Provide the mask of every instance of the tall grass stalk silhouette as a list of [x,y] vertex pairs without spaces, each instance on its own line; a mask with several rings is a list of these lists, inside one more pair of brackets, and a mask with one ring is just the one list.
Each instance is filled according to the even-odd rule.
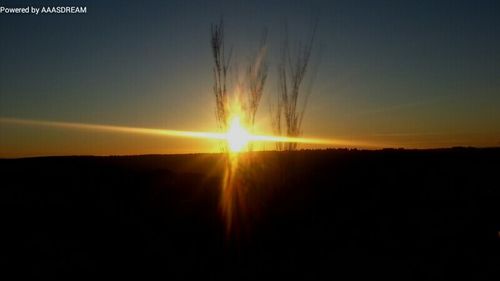
[[[310,91],[304,91],[301,87],[304,80],[311,56],[312,49],[316,33],[317,23],[315,23],[309,39],[305,43],[299,40],[295,53],[291,50],[288,33],[288,26],[285,24],[285,37],[282,43],[280,51],[281,53],[278,68],[278,87],[276,103],[271,108],[271,124],[273,128],[273,132],[278,135],[286,134],[287,137],[299,137],[302,133],[302,122],[310,95]],[[281,150],[297,150],[297,143],[277,143],[276,149]],[[299,101],[302,96],[301,103]]]
[[213,90],[215,97],[216,105],[215,112],[216,120],[219,130],[224,132],[227,131],[229,106],[228,101],[228,89],[227,85],[228,79],[228,73],[231,59],[232,49],[230,50],[228,55],[226,55],[224,36],[224,21],[221,19],[220,23],[211,26],[211,45],[214,62],[213,72],[214,78],[214,83]]
[[[264,88],[268,75],[267,50],[267,30],[264,30],[257,52],[252,56],[242,80],[238,75],[238,69],[231,66],[232,47],[226,54],[224,24],[222,18],[219,23],[211,25],[211,46],[214,63],[213,69],[214,81],[213,91],[215,98],[215,112],[218,129],[229,136],[234,128],[234,121],[243,122],[250,135],[254,133],[256,117],[264,92]],[[302,121],[310,92],[304,92],[301,86],[305,77],[311,55],[316,29],[315,24],[311,36],[306,43],[299,42],[296,52],[291,52],[288,40],[288,31],[285,32],[285,38],[281,46],[281,55],[278,67],[278,82],[277,101],[271,111],[271,117],[273,130],[276,135],[297,138],[301,133]],[[227,233],[237,231],[234,226],[243,226],[251,217],[249,200],[254,192],[262,188],[262,183],[254,177],[257,170],[261,169],[263,163],[257,163],[251,153],[240,154],[235,153],[235,149],[226,142],[221,145],[225,162],[225,171],[222,181],[220,204],[223,218],[225,219]],[[297,143],[288,142],[277,142],[277,150],[297,150]],[[234,89],[229,87],[229,81],[237,81]],[[252,144],[247,144],[247,151],[253,151]]]

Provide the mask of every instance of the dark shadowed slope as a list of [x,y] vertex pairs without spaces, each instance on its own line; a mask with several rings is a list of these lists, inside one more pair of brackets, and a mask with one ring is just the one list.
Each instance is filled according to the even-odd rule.
[[451,279],[454,275],[476,280],[496,276],[500,262],[500,194],[499,173],[500,149],[445,149],[420,151],[396,150],[368,151],[336,150],[283,153],[268,152],[256,153],[253,168],[247,175],[250,188],[246,198],[246,215],[231,236],[227,236],[219,210],[219,190],[224,166],[219,155],[188,155],[109,157],[54,157],[0,160],[2,220],[4,264],[20,277],[26,275],[46,278],[86,276],[207,278],[218,279],[252,279],[296,277],[307,279],[318,277],[395,277],[403,279],[414,276],[424,279]]

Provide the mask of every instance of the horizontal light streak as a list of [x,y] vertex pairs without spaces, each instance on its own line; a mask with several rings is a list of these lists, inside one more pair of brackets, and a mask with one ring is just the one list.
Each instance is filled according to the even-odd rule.
[[[0,123],[34,126],[40,126],[62,128],[91,130],[124,133],[150,135],[174,137],[223,140],[227,140],[227,134],[223,133],[205,132],[146,128],[95,124],[38,120],[30,119],[8,118],[0,118]],[[309,138],[276,136],[268,135],[250,135],[248,140],[256,142],[271,142],[311,144],[326,145],[343,145],[369,147],[379,147],[371,143],[350,141],[335,139]]]

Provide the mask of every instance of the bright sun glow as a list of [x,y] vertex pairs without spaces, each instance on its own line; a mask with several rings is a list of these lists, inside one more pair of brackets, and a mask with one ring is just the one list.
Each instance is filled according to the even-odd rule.
[[227,132],[227,141],[231,152],[239,152],[243,150],[248,143],[250,139],[250,135],[240,122],[240,117],[233,117],[230,123],[229,128]]

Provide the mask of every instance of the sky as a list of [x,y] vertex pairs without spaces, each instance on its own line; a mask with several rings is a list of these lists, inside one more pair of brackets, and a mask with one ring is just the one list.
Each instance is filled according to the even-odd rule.
[[[424,148],[458,146],[500,146],[500,2],[491,0],[461,1],[118,1],[7,1],[0,1],[0,6],[10,7],[70,5],[87,7],[87,14],[48,14],[42,15],[0,14],[0,118],[9,118],[193,131],[216,131],[210,39],[210,25],[224,18],[227,45],[232,47],[234,68],[243,69],[257,49],[262,30],[267,29],[269,74],[257,118],[258,132],[271,134],[269,110],[278,89],[277,70],[278,60],[286,24],[291,43],[307,39],[314,23],[318,24],[305,89],[310,89],[311,93],[302,128],[304,136],[346,140],[346,147],[353,143],[370,143],[378,147]],[[173,138],[0,122],[0,157],[17,157],[47,155],[103,155],[216,152],[218,143],[201,139]],[[267,144],[260,149],[272,149],[273,145]]]

